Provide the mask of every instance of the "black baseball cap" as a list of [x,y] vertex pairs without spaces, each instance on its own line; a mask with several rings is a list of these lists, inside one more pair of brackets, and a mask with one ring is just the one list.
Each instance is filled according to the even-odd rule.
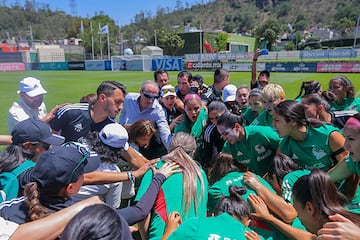
[[31,181],[38,183],[41,190],[48,190],[53,191],[59,190],[63,187],[67,186],[68,184],[76,181],[82,174],[94,171],[100,166],[100,157],[90,157],[90,152],[85,152],[74,145],[72,146],[54,146],[41,154],[31,174]]
[[270,76],[270,72],[268,70],[264,70],[260,72],[259,75],[260,77],[263,73],[264,74],[269,78]]
[[12,139],[13,144],[21,144],[27,142],[38,142],[40,141],[52,145],[60,145],[66,141],[64,137],[52,133],[50,128],[45,122],[38,120],[29,118],[16,124],[14,128],[11,133]]

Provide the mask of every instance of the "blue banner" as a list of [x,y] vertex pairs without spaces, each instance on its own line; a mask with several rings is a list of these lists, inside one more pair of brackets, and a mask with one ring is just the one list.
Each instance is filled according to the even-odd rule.
[[111,64],[111,60],[105,60],[104,62],[105,66],[105,70],[112,70]]
[[303,63],[296,62],[292,63],[266,63],[266,70],[270,71],[271,72],[316,72],[317,70],[317,65],[318,64],[309,62],[310,63]]
[[183,63],[182,58],[158,58],[152,60],[152,70],[155,71],[161,68],[167,71],[182,71],[183,69]]
[[105,70],[105,62],[102,60],[95,60],[91,61],[85,61],[85,70],[96,70],[101,71]]
[[334,50],[317,50],[301,51],[300,53],[300,57],[303,58],[352,58],[357,56],[355,49],[336,49]]
[[39,70],[68,70],[68,63],[66,62],[40,62],[39,65]]

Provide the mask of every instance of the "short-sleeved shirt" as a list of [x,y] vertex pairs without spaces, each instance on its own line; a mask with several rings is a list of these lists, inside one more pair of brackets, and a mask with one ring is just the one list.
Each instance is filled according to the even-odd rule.
[[262,90],[263,88],[263,87],[258,80],[254,83],[256,84],[251,84],[251,89],[255,89],[256,88]]
[[213,158],[215,156],[222,150],[225,142],[221,137],[218,131],[217,130],[216,125],[212,124],[209,124],[205,129],[203,136],[204,140],[204,153],[206,153],[206,158],[204,159],[203,166],[206,167],[210,166]]
[[264,110],[251,122],[250,126],[268,126],[272,127],[273,117],[268,111]]
[[175,126],[174,131],[175,134],[179,132],[184,132],[188,133],[194,137],[196,141],[196,150],[195,154],[194,159],[195,160],[199,162],[203,162],[204,157],[205,159],[204,152],[204,148],[203,135],[204,129],[207,123],[207,114],[205,109],[201,107],[198,117],[195,122],[191,122],[187,117],[185,113],[183,114],[184,122],[181,123]]
[[327,171],[335,164],[331,158],[332,151],[329,146],[329,137],[331,133],[335,131],[339,131],[339,129],[331,125],[325,124],[320,126],[315,128],[311,127],[307,127],[306,132],[306,138],[302,141],[297,141],[292,138],[288,136],[283,138],[280,142],[280,152],[290,157],[300,166],[306,169],[310,169],[317,168]]
[[248,167],[255,173],[262,176],[267,172],[271,162],[276,153],[277,147],[278,149],[280,139],[278,135],[271,127],[263,126],[244,126],[245,135],[245,139],[241,141],[231,144],[227,140],[224,145],[223,152],[229,153],[240,163]]
[[349,110],[355,110],[359,112],[360,112],[360,98],[356,97],[354,98],[344,98],[342,102],[341,103],[331,102],[330,105],[330,111],[334,111]]
[[281,187],[282,191],[282,197],[288,202],[292,204],[293,204],[292,194],[292,190],[295,183],[301,176],[309,175],[311,172],[312,171],[304,169],[306,170],[296,170],[285,175],[283,179]]
[[91,106],[87,103],[77,103],[73,104],[66,105],[58,110],[54,118],[50,121],[50,125],[52,129],[56,131],[60,131],[60,134],[65,137],[66,141],[76,141],[83,142],[85,137],[88,133],[93,131],[100,132],[103,127],[108,124],[116,122],[110,117],[108,117],[101,122],[95,123],[91,117],[90,110]]
[[[91,185],[83,185],[80,189],[78,193],[72,196],[72,201],[75,203],[93,196],[97,196],[108,205],[115,209],[120,207],[121,201],[121,197],[123,182],[116,182],[111,184]],[[114,163],[102,162],[96,171],[111,172],[120,172],[119,167]]]
[[138,100],[140,96],[140,93],[128,93],[125,98],[124,104],[124,108],[121,112],[119,120],[119,123],[123,125],[130,124],[142,119],[147,119],[157,128],[158,132],[157,139],[164,144],[167,149],[171,139],[171,133],[170,128],[165,115],[163,108],[155,98],[151,107],[141,110],[139,104]]
[[217,91],[214,87],[214,85],[210,85],[200,96],[202,101],[206,103],[206,105],[207,105],[211,104],[209,103],[215,100],[222,101],[222,93],[221,91]]
[[348,167],[349,171],[355,174],[360,175],[360,162],[357,162],[353,161],[351,157],[349,155],[345,160],[346,166]]
[[4,218],[0,217],[0,240],[6,240],[10,239],[10,238],[16,230],[17,229],[19,225],[16,223],[9,221],[5,220]]
[[[149,229],[149,239],[161,239],[165,229],[165,224],[168,214],[174,211],[179,212],[181,217],[184,221],[189,218],[194,217],[204,217],[206,216],[208,193],[207,188],[208,184],[206,176],[203,170],[199,166],[204,182],[204,196],[201,197],[201,187],[199,178],[196,181],[197,199],[198,203],[197,212],[196,211],[194,201],[192,201],[189,208],[186,217],[184,212],[183,191],[183,173],[172,174],[163,184],[157,196],[152,212]],[[151,170],[148,170],[144,176],[139,187],[135,200],[138,201],[144,194],[151,183],[153,174]],[[161,160],[156,166],[156,168],[160,168],[165,162]]]
[[[211,186],[209,188],[208,195],[209,193],[208,202],[208,211],[211,212],[216,212],[216,208],[217,206],[224,197],[228,197],[229,195],[229,187],[233,185],[240,187],[245,186],[246,186],[247,190],[245,194],[243,195],[242,196],[244,200],[248,201],[248,196],[251,194],[256,194],[256,192],[247,185],[244,182],[243,177],[245,173],[243,172],[230,172],[226,174],[226,175],[216,182]],[[276,193],[273,189],[269,183],[262,178],[260,176],[256,175],[260,182],[271,191],[274,193]]]
[[242,114],[245,124],[246,125],[248,126],[249,125],[256,119],[258,115],[257,116],[253,110],[252,112],[252,109],[248,107],[249,108],[247,108],[243,110],[243,114]]
[[182,223],[167,239],[170,240],[175,239],[207,239],[212,240],[219,239],[232,239],[241,240],[246,239],[245,235],[245,231],[252,231],[245,227],[242,223],[231,216],[227,213],[223,213],[215,217],[194,217],[187,220]]
[[37,109],[33,109],[28,106],[21,98],[19,102],[13,102],[13,103],[9,110],[8,115],[8,133],[11,134],[11,132],[16,124],[29,118],[38,120],[46,116],[47,114],[45,103],[43,101],[41,104]]
[[176,117],[179,117],[177,116],[181,115],[181,113],[175,106],[171,109],[170,110],[164,107],[163,104],[159,103],[162,105],[166,118],[167,121],[169,125],[174,121]]

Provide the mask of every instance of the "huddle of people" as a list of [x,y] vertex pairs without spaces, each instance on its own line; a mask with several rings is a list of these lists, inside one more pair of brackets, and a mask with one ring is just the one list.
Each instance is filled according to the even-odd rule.
[[2,144],[8,145],[0,154],[0,236],[5,239],[33,239],[132,239],[132,232],[138,231],[143,239],[360,239],[360,193],[358,189],[360,176],[360,100],[354,96],[354,87],[346,76],[337,76],[329,81],[329,90],[322,91],[321,84],[315,80],[304,82],[295,100],[288,100],[281,85],[270,83],[270,73],[265,70],[256,78],[256,61],[261,53],[255,53],[250,86],[230,84],[230,73],[224,69],[214,70],[213,84],[207,86],[200,75],[193,76],[188,70],[178,73],[176,86],[171,85],[168,73],[162,69],[154,72],[154,79],[142,82],[138,93],[128,93],[124,85],[116,81],[104,81],[99,85],[95,94],[84,95],[77,104],[60,104],[47,113],[43,98],[46,91],[37,78],[24,78],[20,83],[19,92],[21,100],[10,107],[8,118],[9,137],[3,136]]

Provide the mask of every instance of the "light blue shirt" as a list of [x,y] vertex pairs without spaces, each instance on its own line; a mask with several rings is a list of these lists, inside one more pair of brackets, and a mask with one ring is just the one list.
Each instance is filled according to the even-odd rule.
[[139,105],[138,98],[140,97],[140,93],[128,93],[125,98],[124,104],[124,108],[121,112],[119,123],[123,125],[130,124],[142,119],[147,119],[153,124],[157,127],[158,132],[158,136],[161,140],[165,147],[168,148],[172,135],[163,109],[158,100],[155,100],[150,108],[145,109],[141,111]]

